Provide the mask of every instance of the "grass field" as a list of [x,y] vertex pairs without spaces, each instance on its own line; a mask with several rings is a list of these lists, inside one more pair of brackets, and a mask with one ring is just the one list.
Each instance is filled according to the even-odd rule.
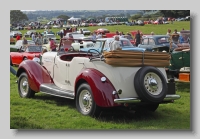
[[[178,82],[176,84],[177,94],[181,95],[181,99],[177,100],[173,103],[167,104],[161,104],[158,109],[154,112],[128,112],[123,110],[117,109],[111,109],[103,111],[100,116],[96,118],[92,118],[88,116],[82,116],[76,109],[74,100],[69,100],[64,98],[60,98],[39,93],[36,94],[35,98],[31,99],[26,99],[20,98],[17,89],[17,84],[14,82],[18,79],[10,73],[10,129],[56,129],[87,130],[129,130],[190,130],[191,128],[190,118],[192,117],[190,114],[190,83]],[[164,25],[159,25],[131,26],[113,26],[107,27],[111,32],[115,32],[117,28],[120,32],[121,31],[125,32],[140,29],[144,34],[153,31],[157,34],[165,34],[168,28],[172,29],[177,29],[178,31],[184,27],[186,31],[190,29],[190,22],[175,22],[174,24]],[[92,31],[100,27],[89,27],[89,30]],[[58,29],[56,30],[52,29],[55,33]],[[17,70],[17,66],[13,68]]]

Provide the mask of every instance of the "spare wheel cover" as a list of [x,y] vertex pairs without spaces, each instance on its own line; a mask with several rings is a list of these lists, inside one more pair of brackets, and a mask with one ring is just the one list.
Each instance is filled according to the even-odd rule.
[[141,100],[145,102],[159,103],[159,102],[163,101],[163,100],[167,93],[168,89],[167,83],[165,78],[161,71],[158,69],[154,67],[150,66],[145,66],[141,68],[136,72],[136,74],[134,78],[134,86],[137,93]]

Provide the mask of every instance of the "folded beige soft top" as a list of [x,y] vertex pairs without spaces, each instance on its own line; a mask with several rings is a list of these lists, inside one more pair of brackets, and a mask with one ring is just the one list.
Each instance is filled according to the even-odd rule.
[[161,67],[165,67],[169,66],[170,62],[170,54],[165,52],[149,52],[129,51],[121,50],[117,50],[115,51],[105,52],[103,53],[105,60],[106,63],[113,66],[125,66],[130,67],[147,66]]

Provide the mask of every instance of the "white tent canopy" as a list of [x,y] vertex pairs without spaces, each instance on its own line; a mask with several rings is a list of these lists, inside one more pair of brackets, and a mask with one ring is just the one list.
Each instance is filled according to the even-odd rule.
[[72,17],[67,20],[69,21],[80,21],[82,19],[80,18],[76,18]]

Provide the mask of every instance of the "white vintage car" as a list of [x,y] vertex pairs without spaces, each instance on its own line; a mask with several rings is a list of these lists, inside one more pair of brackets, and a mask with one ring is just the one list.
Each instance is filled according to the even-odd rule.
[[71,45],[74,49],[74,50],[78,51],[82,48],[87,48],[94,47],[94,43],[91,41],[84,41],[84,39],[81,43],[77,42],[72,43]]
[[83,33],[85,35],[90,35],[91,34],[91,30],[90,32],[87,28],[79,28],[77,32],[77,33],[81,33],[81,29]]
[[[154,111],[158,108],[159,104],[166,103],[172,103],[181,96],[175,93],[175,84],[174,80],[168,80],[167,78],[165,69],[163,63],[169,62],[167,53],[151,52],[115,51],[103,53],[101,52],[94,53],[88,52],[66,51],[59,51],[57,52],[47,52],[43,54],[41,63],[40,64],[32,60],[26,60],[21,63],[17,71],[18,83],[18,91],[21,98],[31,98],[38,92],[65,98],[72,99],[75,101],[77,110],[84,115],[97,116],[102,109],[100,108],[116,107],[141,109]],[[152,57],[157,59],[159,56],[159,60],[151,60]],[[106,41],[101,41],[103,46]],[[123,63],[123,57],[125,58]]]

